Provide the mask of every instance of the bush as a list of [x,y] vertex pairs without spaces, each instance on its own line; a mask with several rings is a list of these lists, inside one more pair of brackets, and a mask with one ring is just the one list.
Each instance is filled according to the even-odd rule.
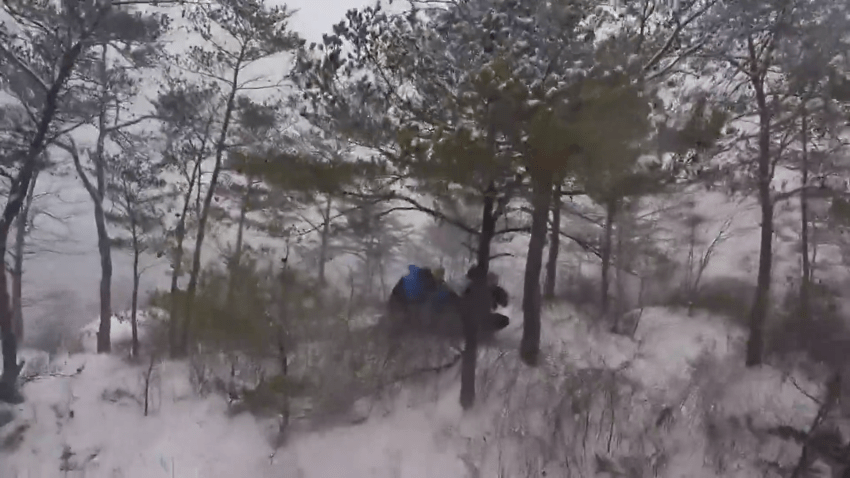
[[808,319],[801,313],[799,291],[799,284],[791,283],[783,299],[781,309],[774,326],[769,329],[768,345],[770,353],[779,358],[797,354],[801,354],[818,364],[826,365],[833,370],[840,370],[844,368],[850,355],[850,332],[838,305],[839,292],[824,284],[812,283],[810,291],[810,311]]
[[578,274],[569,278],[562,290],[561,297],[573,304],[577,306],[599,305],[600,289],[600,282],[598,278]]
[[677,291],[669,298],[668,305],[686,307],[692,310],[703,310],[718,315],[726,316],[742,326],[746,326],[755,292],[755,285],[741,278],[727,276],[706,279],[692,300],[687,291]]
[[[396,359],[389,361],[389,343],[379,327],[366,327],[358,323],[356,315],[362,311],[357,297],[344,298],[296,269],[275,270],[260,265],[259,260],[246,258],[233,280],[225,268],[213,266],[205,269],[199,279],[191,330],[191,359],[193,380],[199,393],[215,391],[228,396],[233,412],[248,411],[259,414],[280,416],[285,421],[294,416],[307,418],[314,422],[345,416],[359,399],[380,394],[385,388],[385,377],[404,373],[390,368],[397,368]],[[166,310],[177,300],[177,320],[181,320],[186,303],[186,292],[180,291],[173,297],[163,291],[153,295],[150,304]],[[414,361],[406,360],[404,367],[415,368]],[[409,353],[414,346],[404,345]]]

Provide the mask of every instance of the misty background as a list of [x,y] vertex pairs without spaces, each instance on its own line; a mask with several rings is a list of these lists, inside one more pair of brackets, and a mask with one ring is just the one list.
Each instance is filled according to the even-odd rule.
[[[73,331],[97,319],[99,305],[98,290],[100,271],[92,201],[70,166],[57,168],[64,174],[43,174],[38,180],[34,207],[37,211],[28,245],[23,282],[25,329],[25,346],[44,341],[43,333],[48,330]],[[285,4],[297,11],[291,20],[291,28],[308,41],[321,41],[322,35],[331,30],[332,25],[342,20],[349,9],[371,5],[371,0],[267,0],[268,5]],[[113,253],[112,301],[114,314],[129,308],[132,289],[131,252],[115,248]],[[143,260],[143,267],[148,267],[141,279],[142,298],[155,289],[168,286],[170,279],[170,268],[165,255],[161,259],[147,254]],[[211,253],[216,249],[212,243]]]

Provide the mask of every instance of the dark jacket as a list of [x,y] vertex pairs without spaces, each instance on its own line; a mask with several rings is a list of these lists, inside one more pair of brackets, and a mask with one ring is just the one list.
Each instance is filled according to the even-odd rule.
[[[509,298],[505,289],[497,285],[495,286],[490,286],[491,300],[491,310],[495,310],[499,307],[507,307],[509,302]],[[464,291],[463,297],[470,297],[472,292],[472,287],[470,284]]]

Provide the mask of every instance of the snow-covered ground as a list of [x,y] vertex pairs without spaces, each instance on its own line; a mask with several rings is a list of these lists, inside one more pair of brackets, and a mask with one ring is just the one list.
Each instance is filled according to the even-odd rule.
[[[0,428],[0,476],[5,478],[94,477],[382,477],[391,478],[531,476],[569,476],[560,466],[568,462],[578,476],[592,476],[601,466],[659,467],[659,477],[752,477],[757,459],[794,463],[799,451],[776,439],[765,442],[727,424],[754,421],[758,427],[789,425],[805,429],[816,411],[816,404],[804,394],[819,395],[818,388],[798,377],[793,383],[784,374],[769,368],[748,371],[742,367],[742,332],[718,318],[697,314],[693,317],[666,308],[645,309],[634,338],[607,334],[566,305],[548,307],[544,320],[545,364],[535,371],[520,364],[515,353],[520,330],[513,324],[495,347],[482,351],[479,370],[479,403],[473,411],[463,414],[458,404],[458,380],[456,367],[433,379],[406,388],[389,407],[378,407],[365,422],[315,431],[301,430],[276,450],[273,444],[274,423],[245,413],[231,416],[223,396],[196,394],[186,363],[166,362],[156,365],[149,381],[149,414],[144,416],[144,393],[149,364],[130,365],[120,353],[98,355],[87,352],[57,357],[48,366],[46,358],[30,354],[24,404],[12,409],[14,420]],[[721,422],[738,448],[721,451],[708,438]],[[116,320],[113,330],[119,344],[127,338],[126,325]],[[713,469],[722,453],[726,467]]]
[[[486,477],[609,476],[599,470],[617,468],[621,476],[683,478],[763,476],[758,463],[794,464],[800,448],[763,432],[781,424],[806,430],[815,415],[820,386],[800,376],[768,367],[752,370],[743,368],[743,331],[722,318],[698,312],[691,317],[679,310],[658,307],[643,310],[634,338],[613,335],[567,304],[546,308],[543,319],[544,364],[538,369],[526,368],[517,358],[525,238],[496,247],[517,257],[493,263],[512,293],[512,326],[501,334],[500,346],[482,350],[479,365],[479,401],[474,411],[463,413],[458,404],[459,374],[457,366],[421,383],[409,384],[387,404],[373,408],[366,421],[319,429],[300,428],[281,446],[275,446],[276,420],[231,413],[224,396],[198,393],[188,363],[131,364],[127,359],[129,323],[116,319],[112,326],[113,355],[93,354],[97,321],[62,339],[67,353],[56,356],[25,350],[25,404],[0,409],[0,478],[105,477],[245,477],[352,478]],[[77,191],[59,211],[72,219],[62,237],[73,236],[79,243],[57,245],[57,254],[39,256],[28,263],[26,295],[41,298],[66,289],[76,304],[63,297],[34,304],[33,330],[46,327],[37,316],[75,326],[96,309],[98,270],[89,201],[74,178],[56,179],[60,189]],[[710,241],[724,219],[734,216],[735,237],[721,245],[706,274],[714,278],[738,277],[753,284],[758,247],[758,210],[717,193],[698,193],[696,209],[711,219],[702,239]],[[286,2],[304,10],[293,18],[293,27],[315,40],[350,7],[363,6],[365,0]],[[777,239],[775,286],[798,268],[794,242]],[[128,268],[126,257],[117,255],[115,306],[124,307]],[[165,285],[166,271],[161,267],[145,276],[145,290]],[[793,207],[776,220],[796,217]],[[420,226],[424,215],[405,218]],[[328,270],[346,269],[337,259]],[[142,338],[151,322],[141,320]],[[683,250],[671,249],[670,254],[680,259]],[[575,260],[564,252],[562,262]],[[149,414],[143,413],[146,394]]]

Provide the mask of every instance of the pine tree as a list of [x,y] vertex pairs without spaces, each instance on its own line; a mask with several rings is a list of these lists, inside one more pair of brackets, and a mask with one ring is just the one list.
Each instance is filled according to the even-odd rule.
[[163,165],[146,153],[148,146],[143,138],[135,135],[125,137],[124,154],[119,158],[113,159],[110,169],[113,175],[106,188],[106,198],[113,204],[113,208],[104,212],[105,220],[122,230],[126,236],[111,237],[110,247],[119,247],[130,250],[132,257],[132,271],[133,283],[131,299],[131,328],[132,332],[131,353],[132,357],[138,357],[139,351],[138,319],[140,283],[141,276],[147,267],[141,264],[142,254],[153,253],[157,258],[163,256],[163,214],[162,207],[169,196],[166,186],[166,182],[162,176]]

